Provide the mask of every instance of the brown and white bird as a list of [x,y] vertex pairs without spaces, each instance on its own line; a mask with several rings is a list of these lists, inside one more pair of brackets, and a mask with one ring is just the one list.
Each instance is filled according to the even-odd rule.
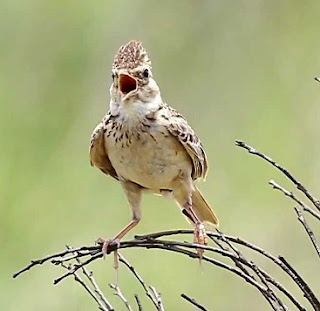
[[181,208],[184,214],[191,220],[195,227],[194,242],[205,245],[205,232],[203,221],[218,226],[218,219],[195,185],[195,180],[206,176],[208,169],[207,158],[201,142],[183,116],[163,102],[159,88],[152,75],[150,58],[140,42],[134,40],[120,47],[115,56],[112,69],[112,83],[110,89],[110,109],[94,130],[91,137],[90,152],[90,163],[119,182],[122,186],[132,210],[132,221],[111,240],[104,240],[103,251],[106,255],[108,251],[108,245],[112,242],[118,243],[122,237],[138,224],[141,218],[141,210],[140,205],[142,193],[148,191],[161,195],[173,198]]

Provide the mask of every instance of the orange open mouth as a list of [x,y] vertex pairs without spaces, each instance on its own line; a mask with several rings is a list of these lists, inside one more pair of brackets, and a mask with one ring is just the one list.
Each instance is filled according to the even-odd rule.
[[125,95],[137,89],[137,83],[135,79],[128,75],[124,74],[120,74],[119,81],[119,87],[121,92]]

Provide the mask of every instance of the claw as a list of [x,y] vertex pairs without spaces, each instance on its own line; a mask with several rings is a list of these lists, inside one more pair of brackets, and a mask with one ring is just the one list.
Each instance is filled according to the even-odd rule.
[[[119,247],[120,243],[120,240],[118,239],[113,239],[115,240],[99,238],[96,241],[96,243],[102,245],[102,252],[104,259],[105,257],[105,256],[109,254],[114,250],[115,250]],[[117,247],[114,247],[115,246]]]
[[[202,245],[207,245],[207,237],[205,228],[203,224],[201,223],[197,223],[194,232],[194,243],[196,243]],[[203,249],[197,249],[197,251],[200,260],[202,259],[204,251]]]

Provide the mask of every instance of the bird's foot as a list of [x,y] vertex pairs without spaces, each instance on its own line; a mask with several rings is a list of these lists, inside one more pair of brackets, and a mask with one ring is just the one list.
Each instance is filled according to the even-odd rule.
[[118,239],[108,239],[98,238],[96,241],[97,244],[102,245],[102,253],[104,257],[112,252],[117,250],[120,244],[120,240]]
[[[194,243],[196,243],[200,245],[207,245],[207,238],[206,231],[204,226],[201,222],[196,224],[194,232]],[[201,261],[204,251],[203,249],[197,249],[197,252]]]

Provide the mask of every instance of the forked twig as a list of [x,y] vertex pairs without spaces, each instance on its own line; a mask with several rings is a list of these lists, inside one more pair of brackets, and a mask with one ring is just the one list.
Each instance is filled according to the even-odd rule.
[[148,286],[146,284],[142,278],[137,272],[135,268],[124,258],[124,256],[119,253],[118,252],[119,260],[119,261],[125,265],[132,273],[141,285],[145,291],[146,294],[152,302],[157,309],[157,310],[161,311],[165,309],[164,308],[162,304],[161,298],[161,296],[159,300],[158,297],[154,294],[157,293],[154,287]]
[[243,141],[237,140],[236,145],[247,150],[248,152],[257,156],[265,160],[282,172],[297,188],[299,190],[305,194],[307,198],[311,201],[316,208],[320,211],[320,201],[313,196],[306,187],[293,176],[287,169],[280,165],[271,158],[251,146],[247,144]]
[[301,211],[298,207],[294,207],[295,211],[296,211],[299,222],[302,224],[310,239],[320,259],[320,250],[319,245],[313,231],[310,228]]
[[109,287],[114,290],[114,294],[120,298],[120,299],[124,304],[126,306],[127,310],[132,311],[133,311],[133,310],[130,305],[128,301],[122,293],[122,292],[119,287],[118,285],[115,285],[111,283],[109,283]]
[[296,197],[292,191],[288,191],[288,190],[281,186],[273,180],[270,180],[269,183],[273,188],[280,191],[285,195],[290,198],[301,206],[303,210],[304,211],[308,212],[310,214],[318,220],[320,221],[320,214],[311,208],[302,201]]

